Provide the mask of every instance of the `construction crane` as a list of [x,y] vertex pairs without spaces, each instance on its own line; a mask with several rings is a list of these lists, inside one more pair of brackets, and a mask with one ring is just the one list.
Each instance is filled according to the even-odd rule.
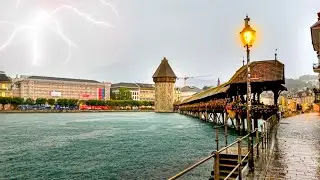
[[183,77],[177,77],[178,81],[180,79],[184,79],[184,88],[186,86],[187,82],[186,83],[187,79],[195,78],[206,77],[211,77],[214,75],[210,75],[196,76],[186,76],[186,75]]

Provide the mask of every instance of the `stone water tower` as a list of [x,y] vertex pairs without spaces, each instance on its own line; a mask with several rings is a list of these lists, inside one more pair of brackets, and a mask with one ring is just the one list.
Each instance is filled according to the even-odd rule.
[[155,112],[173,112],[174,110],[173,104],[174,102],[174,88],[176,80],[176,76],[169,64],[167,59],[164,56],[164,58],[159,66],[153,76],[153,80],[155,83]]

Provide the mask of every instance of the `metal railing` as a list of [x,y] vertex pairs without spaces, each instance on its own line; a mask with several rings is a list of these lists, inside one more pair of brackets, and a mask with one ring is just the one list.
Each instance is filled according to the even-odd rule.
[[[276,115],[273,115],[264,122],[263,123],[260,127],[260,134],[257,128],[251,133],[249,133],[246,135],[240,138],[228,145],[226,143],[225,147],[224,147],[208,156],[202,159],[184,170],[173,176],[169,178],[169,180],[173,180],[177,179],[182,176],[191,171],[197,167],[205,162],[206,162],[212,158],[214,158],[214,179],[218,179],[220,178],[219,167],[219,154],[224,151],[228,154],[228,149],[233,146],[237,144],[237,149],[238,159],[237,166],[229,173],[225,179],[225,180],[231,177],[233,173],[237,170],[238,170],[238,176],[240,180],[241,178],[241,172],[244,167],[241,167],[241,166],[249,155],[250,151],[248,151],[243,158],[242,155],[242,142],[248,137],[248,141],[250,135],[254,136],[255,134],[256,138],[255,137],[256,141],[254,146],[253,149],[256,150],[256,157],[259,157],[259,152],[260,146],[261,144],[261,149],[267,149],[268,147],[271,130],[273,126],[277,123],[277,119]],[[218,150],[219,144],[219,139],[219,128],[226,125],[226,124],[218,126],[215,127],[216,131],[216,140],[215,138],[217,148]],[[225,130],[225,137],[227,138],[228,134]]]
[[[256,149],[256,157],[259,157],[259,147],[261,143],[261,149],[268,149],[269,145],[270,138],[270,134],[273,127],[278,121],[277,117],[278,116],[274,115],[270,117],[260,126],[261,130],[260,136],[257,127],[254,132],[251,133],[251,135],[256,135],[256,141],[254,146],[253,149]],[[236,142],[237,142],[238,146],[238,161],[237,166],[223,179],[226,180],[231,177],[233,173],[237,170],[238,170],[238,179],[241,180],[242,178],[242,170],[241,166],[249,155],[250,153],[249,149],[248,152],[243,158],[242,155],[242,147],[241,145],[242,141],[247,137],[241,137],[243,138],[238,138]],[[215,173],[215,178],[219,179],[219,175],[217,175],[217,177]],[[249,137],[250,133],[245,136]],[[253,154],[255,153],[253,152],[252,152]],[[261,138],[261,142],[260,140]]]
[[[238,146],[238,161],[237,166],[223,179],[226,180],[231,177],[232,174],[237,170],[238,170],[238,176],[240,180],[241,178],[241,173],[243,168],[241,168],[241,166],[250,154],[250,150],[248,148],[248,152],[244,155],[246,156],[242,157],[242,144],[241,146],[242,141],[246,138],[249,138],[250,135],[256,134],[256,143],[253,148],[255,149],[256,147],[257,151],[257,156],[259,156],[259,142],[260,137],[259,136],[259,132],[257,128],[252,132],[241,138],[238,138],[237,141],[234,142],[235,145],[235,142]],[[219,174],[217,173],[218,175],[215,174],[215,178],[219,179]],[[217,165],[218,167],[219,165],[219,164]],[[252,153],[254,153],[253,151]],[[214,165],[216,166],[216,164]],[[249,139],[248,140],[249,142]]]

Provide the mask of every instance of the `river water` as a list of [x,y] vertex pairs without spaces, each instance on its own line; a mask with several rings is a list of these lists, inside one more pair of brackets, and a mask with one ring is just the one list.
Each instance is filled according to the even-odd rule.
[[[212,151],[216,149],[212,124],[197,119],[174,113],[165,114],[134,112],[127,112],[121,113],[112,112],[108,113],[61,113],[45,114],[0,114],[0,179],[165,179],[177,173],[202,158],[209,155]],[[213,164],[210,160],[181,179],[208,179]],[[230,131],[229,142],[236,140],[235,132]],[[223,145],[223,139],[219,145]]]

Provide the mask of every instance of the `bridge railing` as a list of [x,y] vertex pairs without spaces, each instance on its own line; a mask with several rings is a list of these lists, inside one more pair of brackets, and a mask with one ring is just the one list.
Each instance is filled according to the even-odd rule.
[[[259,132],[257,128],[255,130],[252,134],[252,136],[255,132],[256,136],[256,141],[254,146],[253,149],[256,150],[256,156],[258,159],[259,155],[260,148],[263,149],[267,148],[268,150],[269,144],[271,131],[275,124],[277,124],[278,120],[277,116],[275,115],[274,115],[270,117],[261,125],[261,132],[259,137]],[[238,159],[237,166],[223,179],[226,180],[231,177],[234,172],[235,174],[235,171],[238,171],[238,179],[241,180],[242,178],[242,170],[245,166],[241,166],[249,155],[250,153],[248,149],[248,151],[243,157],[242,154],[242,149],[241,145],[244,138],[244,137],[237,139],[238,149]],[[215,172],[215,178],[219,179],[219,174],[217,177]],[[247,136],[251,135],[249,134],[245,136]],[[254,156],[254,151],[253,154]]]
[[[238,155],[238,159],[237,166],[226,176],[225,180],[229,178],[234,173],[238,170],[238,176],[241,180],[241,173],[244,167],[245,166],[241,166],[250,154],[250,150],[248,148],[246,153],[243,153],[244,147],[246,148],[248,147],[245,143],[249,141],[249,136],[255,136],[255,141],[253,145],[253,155],[259,158],[259,153],[260,149],[264,149],[269,147],[268,145],[269,143],[270,135],[272,127],[277,123],[277,116],[273,115],[260,126],[260,134],[257,128],[252,132],[240,138],[228,145],[214,152],[210,155],[204,158],[187,168],[173,176],[168,179],[171,180],[175,180],[193,170],[202,164],[208,161],[214,157],[214,172],[213,170],[214,175],[214,179],[220,179],[219,166],[219,155],[222,153],[226,154],[233,153]],[[217,147],[219,147],[218,141],[220,140],[217,134],[219,134],[216,129],[216,137]],[[233,150],[237,151],[228,151],[231,147],[237,145],[237,147]]]

